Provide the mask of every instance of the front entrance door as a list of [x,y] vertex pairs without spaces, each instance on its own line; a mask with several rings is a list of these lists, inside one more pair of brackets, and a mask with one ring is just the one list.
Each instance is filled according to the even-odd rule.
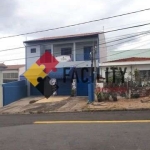
[[90,53],[92,49],[92,46],[87,46],[89,47],[84,47],[84,58],[85,62],[86,60],[90,60]]

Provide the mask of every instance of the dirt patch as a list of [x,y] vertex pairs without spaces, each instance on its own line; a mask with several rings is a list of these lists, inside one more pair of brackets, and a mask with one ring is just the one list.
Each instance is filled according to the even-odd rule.
[[119,100],[115,102],[111,101],[99,102],[95,102],[92,104],[88,105],[83,109],[86,110],[137,110],[150,109],[150,100],[149,102],[150,98],[148,97],[144,97],[146,98],[129,99],[119,99]]

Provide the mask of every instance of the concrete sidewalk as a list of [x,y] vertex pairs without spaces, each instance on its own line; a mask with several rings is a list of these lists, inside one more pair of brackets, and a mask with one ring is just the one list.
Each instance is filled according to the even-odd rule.
[[124,99],[122,98],[115,102],[111,101],[98,102],[94,102],[91,104],[87,104],[88,98],[86,97],[78,97],[60,96],[53,96],[48,99],[47,99],[43,97],[31,97],[25,98],[6,106],[2,108],[0,108],[0,114],[23,114],[42,113],[61,112],[73,112],[92,111],[102,111],[107,110],[105,111],[118,110],[150,110],[150,97],[141,98],[135,99]]

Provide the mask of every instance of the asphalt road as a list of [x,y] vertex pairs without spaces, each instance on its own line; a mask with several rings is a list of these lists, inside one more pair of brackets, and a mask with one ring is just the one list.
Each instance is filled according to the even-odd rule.
[[[150,150],[150,144],[149,140],[150,134],[150,122],[142,122],[138,123],[132,122],[128,122],[134,120],[150,120],[150,111],[114,111],[110,112],[78,113],[58,113],[30,115],[4,115],[0,116],[0,150]],[[42,124],[34,124],[35,121],[81,121],[80,123],[76,123]],[[112,124],[111,122],[107,123],[82,123],[82,121],[114,121]],[[126,122],[118,123],[114,123],[116,121],[128,121]]]

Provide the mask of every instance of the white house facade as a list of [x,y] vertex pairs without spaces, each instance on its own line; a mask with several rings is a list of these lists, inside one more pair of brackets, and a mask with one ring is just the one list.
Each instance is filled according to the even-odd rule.
[[134,71],[137,69],[139,72],[141,77],[144,79],[144,78],[149,80],[150,78],[150,56],[149,58],[141,57],[130,57],[132,58],[117,59],[119,60],[110,61],[102,63],[99,64],[100,68],[100,73],[102,77],[106,78],[106,68],[108,68],[108,72],[111,72],[112,73],[111,67],[117,67],[118,69],[121,68],[123,72],[126,67],[126,72],[124,76],[127,80],[127,78],[131,78],[131,75],[129,74],[134,74]]

